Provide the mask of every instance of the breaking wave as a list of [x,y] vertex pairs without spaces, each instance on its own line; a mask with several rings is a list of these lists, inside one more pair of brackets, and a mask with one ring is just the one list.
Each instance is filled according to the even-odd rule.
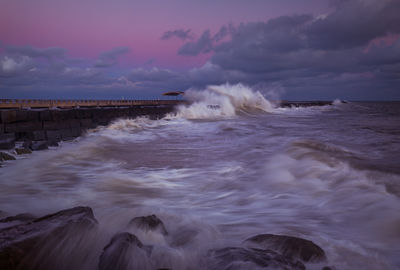
[[258,91],[254,91],[249,87],[242,84],[230,85],[232,84],[226,84],[222,85],[217,85],[209,86],[202,91],[191,90],[185,91],[185,97],[190,103],[190,105],[182,105],[178,106],[176,116],[179,117],[189,119],[214,119],[232,117],[238,114],[252,114],[262,112],[271,112],[274,110],[274,106]]

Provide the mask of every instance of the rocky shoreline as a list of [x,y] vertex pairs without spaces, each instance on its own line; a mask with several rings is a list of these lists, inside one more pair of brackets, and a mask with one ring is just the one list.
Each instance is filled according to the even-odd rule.
[[[29,214],[5,217],[5,213],[0,212],[3,217],[0,221],[0,270],[34,269],[48,270],[53,269],[72,269],[81,268],[89,256],[80,250],[89,234],[95,237],[99,224],[91,208],[79,206],[61,211],[37,218]],[[240,246],[230,246],[208,250],[204,254],[201,264],[186,269],[207,269],[211,270],[234,269],[255,269],[305,270],[309,265],[313,265],[312,269],[332,270],[337,268],[328,265],[328,260],[323,249],[309,240],[285,235],[261,234],[244,239]],[[115,233],[97,256],[97,270],[165,269],[174,269],[171,260],[180,247],[179,241],[168,233],[169,224],[165,224],[156,215],[133,217],[125,228]],[[144,233],[150,233],[155,234],[165,239],[165,247],[161,257],[155,246],[138,238]],[[47,255],[55,251],[62,253],[62,259]],[[73,247],[71,250],[65,247]]]

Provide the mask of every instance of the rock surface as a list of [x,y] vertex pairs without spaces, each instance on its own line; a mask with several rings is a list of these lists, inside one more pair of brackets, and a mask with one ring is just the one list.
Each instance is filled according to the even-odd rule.
[[158,231],[162,234],[164,235],[168,235],[168,233],[165,227],[163,222],[155,215],[152,215],[148,216],[136,217],[131,220],[128,225],[130,227],[135,227],[141,229],[145,231]]
[[18,155],[30,154],[33,152],[29,149],[23,148],[16,148],[15,151]]
[[34,141],[36,142],[32,142],[32,143],[31,147],[30,147],[32,151],[37,151],[44,150],[48,149],[48,146],[47,141]]
[[263,269],[288,270],[305,270],[306,268],[302,262],[292,260],[271,250],[266,250],[249,248],[233,247],[227,247],[220,249],[214,250],[209,253],[210,261],[206,268],[210,270],[237,270],[254,269],[255,267]]
[[100,258],[98,266],[99,270],[113,270],[146,269],[150,269],[150,264],[148,260],[148,255],[151,251],[151,248],[144,246],[140,240],[134,235],[130,233],[126,232],[122,232],[117,234],[113,237],[108,245],[104,248]]
[[311,241],[300,238],[289,236],[281,235],[265,234],[261,234],[247,239],[245,242],[251,247],[261,248],[268,250],[273,250],[280,253],[286,257],[293,259],[300,259],[305,262],[318,262],[325,261],[326,257],[325,253],[322,248],[317,245]]
[[[26,223],[6,228],[0,230],[0,269],[4,270],[23,269],[54,269],[54,265],[43,265],[32,267],[37,261],[37,259],[41,260],[46,253],[51,251],[60,246],[60,244],[65,245],[72,239],[79,239],[80,236],[85,235],[87,231],[95,227],[97,223],[92,211],[89,207],[76,207],[42,217]],[[40,251],[42,257],[37,257]],[[49,255],[46,259],[51,259]]]
[[1,161],[6,160],[16,160],[16,158],[10,154],[9,154],[5,152],[0,152],[0,159]]

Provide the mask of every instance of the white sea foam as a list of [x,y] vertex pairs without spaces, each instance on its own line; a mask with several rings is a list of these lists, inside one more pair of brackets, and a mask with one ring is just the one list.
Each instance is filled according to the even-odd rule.
[[272,112],[274,109],[273,105],[258,91],[254,91],[249,87],[242,84],[230,85],[232,84],[225,84],[223,85],[217,85],[209,86],[205,89],[201,91],[189,90],[185,92],[185,98],[192,104],[188,105],[182,105],[178,107],[176,116],[188,119],[212,119],[232,117],[240,113],[268,112]]

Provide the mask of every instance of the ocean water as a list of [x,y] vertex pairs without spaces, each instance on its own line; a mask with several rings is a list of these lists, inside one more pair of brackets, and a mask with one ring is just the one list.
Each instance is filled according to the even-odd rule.
[[[210,87],[202,91],[189,91],[186,96],[193,104],[178,107],[175,112],[160,120],[150,120],[146,118],[119,119],[107,126],[88,131],[86,135],[53,149],[37,152],[13,162],[7,162],[0,170],[0,210],[13,214],[28,212],[39,216],[70,207],[81,205],[92,207],[99,222],[99,230],[95,237],[88,237],[87,242],[76,248],[86,261],[73,269],[95,269],[102,249],[115,233],[126,230],[126,224],[135,216],[155,214],[163,220],[169,233],[167,238],[155,233],[139,233],[138,237],[144,242],[156,246],[152,259],[153,265],[175,269],[201,269],[201,261],[210,248],[240,245],[246,238],[263,233],[283,234],[305,238],[313,241],[324,249],[328,258],[328,263],[307,265],[307,269],[319,269],[326,264],[341,269],[400,269],[400,102],[336,102],[328,106],[299,108],[277,108],[260,94],[242,85],[224,85]],[[60,246],[52,255],[66,266],[72,259],[65,260],[71,247]]]

